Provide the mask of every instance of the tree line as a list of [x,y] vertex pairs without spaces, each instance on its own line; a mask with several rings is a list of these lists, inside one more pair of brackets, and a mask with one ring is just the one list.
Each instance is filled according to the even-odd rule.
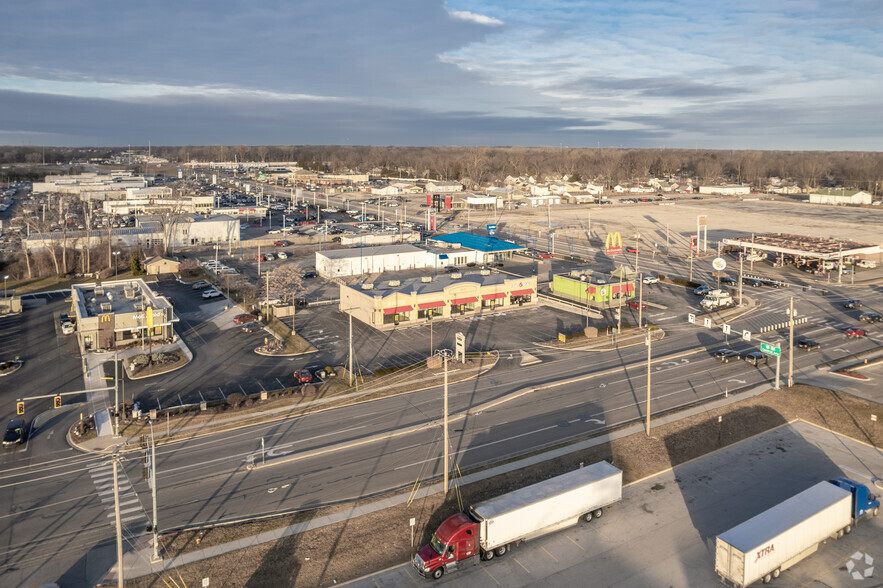
[[[386,177],[415,177],[463,182],[468,189],[501,184],[506,177],[563,178],[584,182],[593,181],[609,188],[627,181],[669,177],[690,178],[702,185],[721,183],[739,183],[762,189],[771,177],[794,181],[807,190],[829,186],[863,190],[878,196],[883,186],[883,152],[653,149],[522,147],[404,147],[382,146],[278,146],[214,145],[205,146],[152,147],[152,154],[168,159],[175,165],[191,162],[231,161],[252,162],[295,161],[302,167],[324,173],[341,173],[346,171],[377,172]],[[23,164],[60,161],[77,164],[96,157],[109,157],[125,148],[74,148],[0,147],[0,162]],[[132,149],[147,153],[147,146]]]

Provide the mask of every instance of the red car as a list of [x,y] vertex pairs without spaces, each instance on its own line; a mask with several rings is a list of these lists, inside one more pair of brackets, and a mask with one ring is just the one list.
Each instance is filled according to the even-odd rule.
[[639,309],[644,310],[648,307],[646,306],[648,305],[632,300],[627,303],[629,307],[635,308],[636,309],[641,308]]
[[627,247],[626,250],[629,253],[640,253],[640,250],[634,247]]
[[234,324],[240,325],[256,321],[257,317],[251,314],[239,314],[234,317]]
[[858,327],[850,327],[845,330],[845,334],[849,337],[862,337],[867,335],[867,331],[865,329]]
[[274,244],[274,246],[279,247],[284,247],[288,246],[288,242],[285,240],[279,240],[281,241],[276,241]]
[[261,261],[266,261],[266,257],[263,255],[256,255],[255,258],[256,260]]
[[313,379],[311,372],[307,369],[303,369],[298,372],[296,372],[295,376],[298,382],[302,384],[311,383]]

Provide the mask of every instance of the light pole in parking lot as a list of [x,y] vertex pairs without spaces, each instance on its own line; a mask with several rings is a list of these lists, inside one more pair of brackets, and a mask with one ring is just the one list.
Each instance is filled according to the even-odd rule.
[[112,253],[114,261],[115,277],[117,277],[118,273],[118,256],[119,256],[121,252],[119,251],[113,251]]
[[651,399],[651,344],[652,338],[650,329],[648,328],[645,342],[647,347],[647,388],[646,411],[646,435],[650,436],[650,421]]
[[9,277],[9,275],[5,275],[4,278],[4,301],[7,297],[7,281]]

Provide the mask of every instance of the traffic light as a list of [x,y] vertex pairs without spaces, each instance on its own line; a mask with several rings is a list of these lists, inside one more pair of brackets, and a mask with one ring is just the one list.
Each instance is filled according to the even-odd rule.
[[22,416],[25,412],[25,405],[23,401],[18,401],[17,404],[17,414]]
[[62,400],[61,396],[56,395],[54,398],[53,405],[55,409],[57,409],[61,408],[62,404]]

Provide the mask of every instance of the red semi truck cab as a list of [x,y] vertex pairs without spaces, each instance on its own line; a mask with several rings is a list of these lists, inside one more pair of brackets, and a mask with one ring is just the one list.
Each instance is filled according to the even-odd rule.
[[446,519],[432,537],[430,543],[419,550],[412,562],[421,576],[438,579],[446,572],[454,571],[458,566],[458,562],[479,557],[479,524],[473,520],[466,513],[459,513]]

